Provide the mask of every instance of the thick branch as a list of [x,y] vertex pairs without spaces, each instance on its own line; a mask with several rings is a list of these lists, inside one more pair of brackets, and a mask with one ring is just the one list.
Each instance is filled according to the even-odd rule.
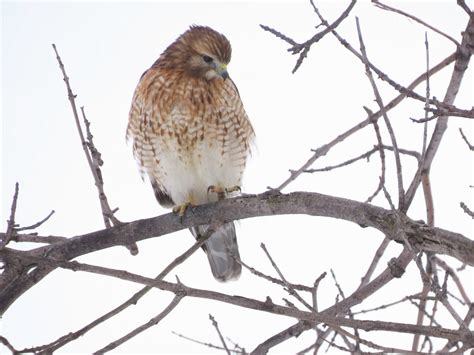
[[[474,242],[460,234],[438,228],[430,228],[423,223],[414,221],[405,216],[383,208],[351,200],[311,192],[297,192],[286,194],[269,192],[258,195],[252,195],[225,200],[196,207],[192,213],[188,213],[182,218],[171,213],[148,219],[139,220],[110,228],[71,238],[64,241],[34,249],[28,252],[33,256],[47,255],[56,259],[67,260],[96,251],[119,245],[126,245],[130,243],[164,235],[197,225],[210,224],[254,217],[287,214],[305,214],[313,216],[329,217],[350,221],[362,226],[376,228],[391,239],[401,243],[405,242],[401,236],[403,234],[407,235],[408,241],[412,246],[420,250],[449,255],[454,257],[467,264],[474,265]],[[37,266],[23,263],[5,254],[6,269],[0,280],[0,314],[3,314],[6,310],[20,295],[47,275],[53,268],[49,266]],[[9,270],[10,266],[16,269]]]

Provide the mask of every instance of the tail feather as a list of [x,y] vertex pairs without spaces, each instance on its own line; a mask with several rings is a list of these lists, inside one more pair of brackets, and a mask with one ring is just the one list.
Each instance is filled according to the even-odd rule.
[[[208,258],[213,275],[217,280],[225,282],[226,281],[238,279],[241,273],[241,265],[233,258],[240,258],[236,236],[235,227],[233,221],[222,225],[213,233],[203,246]],[[190,229],[195,238],[198,239],[204,235],[210,226],[204,225],[202,226],[194,227]]]

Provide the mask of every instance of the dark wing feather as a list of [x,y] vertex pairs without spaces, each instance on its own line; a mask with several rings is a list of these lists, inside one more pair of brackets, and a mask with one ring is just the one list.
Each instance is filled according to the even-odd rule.
[[172,199],[166,191],[162,190],[156,181],[157,180],[151,179],[150,181],[156,198],[159,203],[162,207],[169,208],[173,207],[175,204]]

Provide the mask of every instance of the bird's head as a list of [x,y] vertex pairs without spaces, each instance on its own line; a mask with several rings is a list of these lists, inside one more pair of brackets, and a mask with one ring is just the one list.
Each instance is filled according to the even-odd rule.
[[208,80],[212,80],[216,78],[223,78],[224,80],[228,78],[227,66],[231,58],[231,45],[225,36],[214,30],[208,27],[193,25],[185,32],[172,44],[168,47],[162,55],[161,62],[166,63],[168,67],[181,70],[186,74],[191,76],[204,78]]

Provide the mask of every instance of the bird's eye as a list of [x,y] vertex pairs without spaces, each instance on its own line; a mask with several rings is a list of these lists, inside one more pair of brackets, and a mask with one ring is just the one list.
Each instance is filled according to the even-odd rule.
[[211,63],[213,60],[213,58],[209,56],[205,55],[204,54],[203,59],[206,63]]

